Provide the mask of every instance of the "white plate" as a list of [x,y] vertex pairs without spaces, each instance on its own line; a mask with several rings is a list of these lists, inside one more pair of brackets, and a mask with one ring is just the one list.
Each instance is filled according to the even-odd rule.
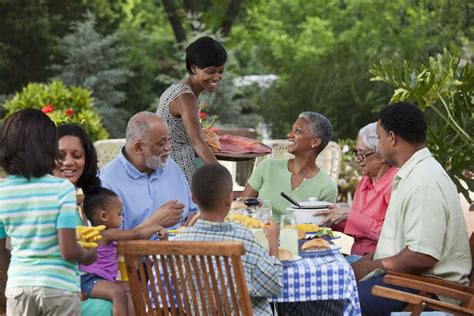
[[290,265],[294,262],[302,260],[302,257],[300,256],[294,256],[293,259],[289,260],[280,260],[283,265]]
[[330,245],[330,249],[317,250],[313,250],[299,251],[299,255],[303,257],[307,257],[322,256],[330,254],[341,249],[341,246],[334,245]]

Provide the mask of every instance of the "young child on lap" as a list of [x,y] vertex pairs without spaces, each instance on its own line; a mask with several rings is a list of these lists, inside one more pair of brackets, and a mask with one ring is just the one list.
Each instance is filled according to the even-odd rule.
[[57,148],[56,126],[47,115],[38,110],[26,109],[14,113],[6,119],[0,137],[0,165],[9,175],[5,181],[0,182],[0,249],[6,237],[11,237],[11,260],[8,271],[8,279],[6,287],[7,307],[7,315],[80,315],[80,295],[78,261],[87,264],[96,260],[96,251],[83,249],[76,241],[76,199],[74,186],[66,179],[58,178],[49,174],[60,157]]
[[264,229],[269,246],[269,251],[265,250],[256,240],[251,231],[243,227],[224,220],[229,211],[233,199],[232,178],[228,170],[220,164],[209,164],[198,169],[192,177],[192,199],[200,208],[200,217],[194,226],[182,231],[177,235],[176,240],[200,241],[242,241],[245,248],[245,253],[242,257],[242,261],[250,295],[253,306],[254,315],[273,315],[267,298],[279,295],[283,285],[283,271],[281,263],[277,258],[278,254],[279,226],[271,219]]
[[101,232],[102,238],[98,243],[97,254],[97,261],[89,266],[80,265],[80,270],[87,273],[81,275],[81,288],[89,297],[106,299],[112,301],[113,305],[113,315],[122,315],[133,314],[133,306],[129,302],[127,295],[128,290],[126,285],[122,283],[116,283],[116,278],[118,274],[117,249],[117,245],[116,241],[122,240],[145,239],[150,238],[153,234],[158,233],[161,239],[168,237],[166,231],[162,226],[153,224],[143,225],[130,230],[119,230],[123,219],[123,206],[118,196],[111,190],[104,188],[97,188],[90,192],[85,196],[83,207],[86,215],[93,226],[103,225],[107,228]]

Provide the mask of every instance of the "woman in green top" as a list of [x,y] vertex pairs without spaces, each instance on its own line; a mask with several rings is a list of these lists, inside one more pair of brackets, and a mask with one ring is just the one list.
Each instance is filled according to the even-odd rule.
[[318,201],[336,202],[337,194],[337,187],[330,177],[316,165],[316,159],[318,155],[328,144],[332,135],[332,126],[329,120],[321,114],[314,112],[302,112],[294,123],[291,130],[287,136],[289,142],[288,151],[296,157],[289,159],[268,159],[261,162],[253,172],[241,196],[248,197],[257,197],[263,200],[271,200],[273,208],[273,216],[279,221],[280,216],[286,212],[289,202],[279,195],[282,191],[288,194],[296,201],[305,201],[314,196]]

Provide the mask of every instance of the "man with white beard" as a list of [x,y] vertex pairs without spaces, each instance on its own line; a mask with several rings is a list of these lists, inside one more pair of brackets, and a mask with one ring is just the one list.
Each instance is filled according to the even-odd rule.
[[124,218],[123,229],[131,229],[144,223],[155,223],[171,229],[179,227],[196,212],[196,206],[192,201],[188,183],[183,173],[179,167],[168,155],[171,148],[168,129],[165,122],[155,113],[147,112],[139,112],[130,119],[127,125],[125,146],[117,157],[100,170],[100,177],[103,186],[112,190],[119,196],[123,204]]

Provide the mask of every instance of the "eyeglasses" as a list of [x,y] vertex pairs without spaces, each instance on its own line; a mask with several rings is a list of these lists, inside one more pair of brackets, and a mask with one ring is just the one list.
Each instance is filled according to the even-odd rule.
[[353,151],[354,156],[357,161],[362,161],[371,155],[375,153],[376,152],[369,152],[359,151],[355,149]]

